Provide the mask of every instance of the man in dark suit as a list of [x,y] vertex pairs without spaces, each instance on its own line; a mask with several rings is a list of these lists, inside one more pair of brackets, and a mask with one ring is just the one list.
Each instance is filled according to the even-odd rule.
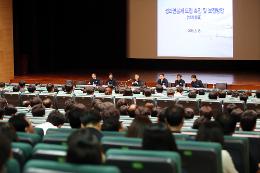
[[165,77],[165,76],[163,73],[159,75],[159,79],[157,80],[157,84],[159,84],[165,87],[168,87],[168,81]]
[[185,87],[185,82],[182,78],[182,75],[181,74],[177,74],[174,86],[177,87]]
[[113,74],[111,73],[109,73],[109,76],[107,81],[106,82],[107,85],[109,86],[113,86],[113,87],[117,86],[117,83],[115,79],[113,78]]
[[101,85],[101,81],[98,79],[97,78],[95,73],[93,73],[92,76],[92,78],[89,83],[90,85],[94,85],[98,86]]
[[139,74],[135,74],[134,81],[133,83],[132,81],[132,86],[139,87],[146,85],[145,84],[145,82],[141,81],[140,78]]
[[198,80],[195,74],[194,74],[192,75],[191,76],[191,81],[192,79],[191,86],[194,88],[204,88],[204,86],[201,80]]

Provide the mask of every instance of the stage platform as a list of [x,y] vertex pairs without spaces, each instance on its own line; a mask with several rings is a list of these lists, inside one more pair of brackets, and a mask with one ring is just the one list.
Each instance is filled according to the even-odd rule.
[[[252,73],[240,72],[227,72],[223,73],[217,72],[204,72],[194,71],[190,72],[174,71],[169,71],[165,72],[161,71],[153,71],[131,70],[119,70],[115,71],[112,71],[116,80],[123,83],[128,80],[134,78],[134,74],[137,73],[140,75],[141,80],[145,81],[148,86],[155,86],[156,82],[160,73],[164,73],[169,82],[175,82],[176,74],[179,73],[183,75],[183,79],[188,83],[192,82],[190,78],[191,74],[196,74],[198,79],[202,80],[204,83],[208,83],[208,87],[212,88],[215,83],[228,83],[228,89],[233,90],[245,89],[246,90],[253,90],[260,89],[260,75],[256,72],[257,73],[250,72]],[[19,80],[24,80],[28,83],[46,83],[63,84],[67,80],[83,81],[84,80],[89,81],[91,76],[91,72],[85,73],[69,73],[63,73],[41,74],[32,74],[17,76],[9,82],[14,83],[21,81]],[[107,80],[108,72],[96,72],[98,78],[104,81]]]

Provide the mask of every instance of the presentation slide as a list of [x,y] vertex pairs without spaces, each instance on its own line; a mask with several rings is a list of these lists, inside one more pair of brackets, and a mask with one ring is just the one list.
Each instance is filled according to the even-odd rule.
[[226,58],[233,58],[233,7],[232,0],[157,0],[157,7],[157,57],[185,57]]

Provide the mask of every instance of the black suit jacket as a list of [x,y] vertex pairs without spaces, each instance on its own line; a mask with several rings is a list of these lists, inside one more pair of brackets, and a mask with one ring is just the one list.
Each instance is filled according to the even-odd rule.
[[182,79],[178,80],[175,80],[174,86],[176,87],[177,86],[184,87],[185,85],[185,81]]
[[204,88],[204,86],[201,80],[196,80],[195,82],[191,82],[191,86],[195,88]]
[[113,80],[109,79],[106,81],[107,86],[108,85],[117,86],[117,84],[116,80],[112,79]]
[[140,80],[136,81],[136,80],[131,84],[136,87],[140,87],[145,85],[145,82],[144,82]]
[[163,80],[159,79],[157,80],[157,84],[164,85],[167,87],[168,87],[168,81],[165,77]]
[[101,81],[98,79],[91,79],[90,82],[91,85],[101,85]]

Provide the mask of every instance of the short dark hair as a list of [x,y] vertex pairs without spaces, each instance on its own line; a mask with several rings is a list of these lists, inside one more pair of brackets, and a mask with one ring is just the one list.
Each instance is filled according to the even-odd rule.
[[167,92],[167,96],[174,96],[174,90],[172,89],[168,89]]
[[192,129],[199,129],[200,126],[205,123],[211,120],[208,120],[210,119],[203,117],[205,116],[200,116],[200,117],[196,119],[193,123]]
[[71,98],[65,101],[65,110],[64,108],[65,112],[66,112],[73,108],[74,104],[76,103],[74,99]]
[[0,108],[0,120],[2,120],[5,114],[5,109],[4,108]]
[[1,150],[0,155],[0,171],[2,171],[4,166],[10,157],[11,149],[11,142],[5,135],[1,134],[0,135],[0,146]]
[[32,108],[34,105],[42,104],[42,99],[38,97],[34,96],[36,97],[34,97],[30,100],[30,104]]
[[87,129],[81,129],[74,132],[69,136],[68,141],[68,147],[66,159],[67,162],[77,164],[101,164],[102,162],[102,149],[98,139],[97,138],[90,130],[91,129],[85,128]]
[[27,88],[27,89],[29,93],[33,93],[37,90],[36,89],[35,85],[30,84]]
[[146,116],[136,116],[134,120],[132,122],[128,129],[126,136],[129,137],[135,137],[142,138],[143,136],[144,130],[146,127],[151,125],[152,123],[150,119]]
[[69,109],[66,113],[66,115],[65,115],[68,120],[70,124],[71,128],[81,128],[81,118],[85,115],[86,109],[86,107],[84,105],[80,104],[75,104],[73,105],[72,105],[71,109]]
[[128,106],[124,105],[120,106],[119,109],[120,115],[128,115]]
[[203,89],[199,89],[198,92],[199,95],[205,95],[205,90]]
[[52,83],[48,83],[46,86],[46,88],[48,92],[52,92],[54,89],[54,85]]
[[10,141],[15,142],[19,141],[18,140],[18,138],[15,130],[13,126],[10,126],[10,124],[5,122],[0,122],[0,134],[1,134],[7,137]]
[[156,87],[156,92],[158,93],[162,93],[163,92],[163,88],[162,85],[157,84]]
[[177,87],[176,90],[177,92],[182,93],[183,92],[183,88],[181,87]]
[[184,109],[185,115],[185,119],[193,119],[195,114],[193,109],[191,108],[186,108]]
[[260,90],[257,90],[255,94],[256,98],[260,98]]
[[116,104],[116,107],[119,108],[124,105],[127,106],[128,105],[126,99],[125,98],[122,98],[118,99],[118,100]]
[[201,141],[216,142],[221,144],[222,146],[224,143],[224,135],[223,131],[221,127],[217,122],[209,121],[207,122],[206,122],[200,126],[197,133],[196,138],[197,141]]
[[196,79],[197,78],[195,74],[193,74],[192,73],[191,78],[195,78]]
[[200,109],[199,114],[200,112],[200,116],[204,116],[204,117],[209,119],[210,120],[212,118],[213,114],[212,108],[209,106],[202,106]]
[[89,86],[85,87],[85,88],[83,92],[87,93],[88,95],[92,95],[93,94],[95,90],[93,86]]
[[0,96],[0,108],[5,108],[8,104],[7,100],[5,98],[1,98]]
[[236,91],[232,91],[232,92],[231,96],[237,98],[239,95],[240,94]]
[[150,97],[152,93],[151,90],[151,89],[146,88],[145,90],[144,88],[144,94],[146,97]]
[[166,74],[162,73],[159,75],[166,76],[164,75]]
[[219,98],[226,98],[226,92],[222,90],[223,91],[219,91],[218,96],[219,94]]
[[43,104],[45,107],[46,108],[51,108],[53,105],[52,100],[49,98],[47,98],[43,100]]
[[179,76],[181,79],[182,75],[178,73],[176,76]]
[[70,94],[71,92],[72,94],[73,89],[73,85],[70,83],[69,83],[65,85],[65,91]]
[[160,110],[158,114],[158,122],[161,123],[166,123],[166,114],[165,113],[167,108],[164,108]]
[[216,120],[222,127],[223,131],[225,135],[231,135],[235,132],[236,126],[236,119],[229,114],[224,114],[222,115],[221,115],[217,117],[216,116]]
[[230,116],[234,117],[236,121],[236,122],[240,122],[241,118],[243,112],[241,108],[236,108],[231,111]]
[[98,92],[101,93],[105,93],[105,89],[107,88],[104,87],[98,87]]
[[23,113],[19,113],[19,114],[13,116],[8,120],[10,121],[8,121],[11,126],[18,132],[25,132],[25,128],[28,127],[29,127],[30,124],[29,123],[26,119],[25,117],[27,116]]
[[240,100],[245,102],[246,103],[248,99],[248,94],[247,96],[244,92],[243,94],[240,94]]
[[32,108],[32,112],[31,110],[33,117],[44,117],[45,113],[45,107],[41,104],[36,104],[38,105],[34,105]]
[[167,108],[165,113],[167,122],[170,126],[178,126],[185,121],[184,120],[185,115],[184,108],[182,106],[178,105],[173,105],[175,106],[171,106]]
[[96,124],[101,122],[102,118],[99,112],[92,110],[88,110],[90,111],[85,112],[83,116],[81,116],[81,123],[85,126],[87,126],[89,124]]
[[217,99],[218,97],[218,93],[214,91],[213,91],[209,93],[208,98],[211,99]]
[[256,125],[257,117],[257,113],[253,110],[248,110],[244,112],[243,112],[241,117],[240,124],[241,127],[243,131],[253,131]]
[[19,85],[15,85],[14,87],[13,85],[13,92],[19,92],[20,90],[20,86]]
[[134,104],[131,104],[128,108],[128,113],[129,117],[134,118],[136,116],[135,112],[137,108],[138,107]]
[[102,131],[119,131],[121,127],[121,123],[120,123],[119,119],[111,118],[107,118],[109,119],[104,120],[102,125],[101,128]]
[[237,105],[232,103],[233,104],[228,104],[226,107],[226,111],[229,115],[234,109],[238,108]]
[[133,96],[132,90],[130,88],[126,88],[124,91],[123,96]]
[[65,118],[64,114],[63,114],[57,110],[53,110],[48,116],[47,120],[45,121],[49,122],[55,126],[59,126],[64,124],[65,122]]
[[178,151],[174,135],[172,135],[171,131],[168,129],[166,125],[162,124],[152,124],[152,125],[145,128],[144,130],[142,144],[142,148],[145,150],[150,150],[169,151]]
[[5,83],[4,82],[0,82],[0,88],[5,88]]
[[19,80],[19,85],[21,88],[25,87],[26,83],[25,81],[21,80],[20,82]]
[[196,91],[193,90],[189,92],[188,97],[191,98],[196,98],[197,96],[197,95]]
[[136,88],[133,90],[133,94],[140,94],[141,92],[140,88]]
[[17,113],[17,108],[10,104],[9,105],[5,107],[5,115],[9,116],[14,115]]

